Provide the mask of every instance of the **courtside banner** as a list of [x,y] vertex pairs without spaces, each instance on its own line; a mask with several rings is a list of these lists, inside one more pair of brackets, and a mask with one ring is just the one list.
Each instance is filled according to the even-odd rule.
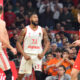
[[[3,5],[3,0],[0,0],[0,5],[4,6]],[[1,18],[2,20],[3,18],[3,13]]]

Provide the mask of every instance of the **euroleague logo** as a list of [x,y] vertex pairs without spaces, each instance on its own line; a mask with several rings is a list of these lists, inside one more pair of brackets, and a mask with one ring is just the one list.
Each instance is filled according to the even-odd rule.
[[41,37],[41,33],[39,33],[39,37]]

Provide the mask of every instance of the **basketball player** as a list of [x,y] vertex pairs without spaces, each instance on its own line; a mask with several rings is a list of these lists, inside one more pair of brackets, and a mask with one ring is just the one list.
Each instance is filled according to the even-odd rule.
[[[4,45],[4,47],[9,48],[15,55],[17,53],[15,48],[13,48],[10,44],[7,31],[6,29],[6,25],[4,21],[2,19],[1,21],[1,17],[3,9],[1,5],[0,4],[0,68],[4,71],[6,76],[6,80],[12,80],[12,72],[11,71],[9,62],[6,56],[5,55],[5,54],[2,48]],[[2,45],[3,43],[3,46]]]
[[[42,72],[42,59],[45,54],[46,53],[48,49],[50,44],[47,33],[46,33],[45,29],[39,26],[38,23],[38,15],[36,13],[32,13],[30,16],[30,25],[26,26],[21,32],[18,40],[16,46],[17,44],[17,48],[20,53],[21,53],[23,57],[22,56],[21,64],[19,70],[19,75],[18,80],[22,80],[22,79],[25,73],[26,74],[31,74],[32,72],[32,64],[35,72],[36,80],[42,80],[42,75],[41,77],[42,73],[41,70]],[[44,46],[45,44],[44,49],[44,51],[42,45],[42,39],[44,42]],[[21,43],[23,43],[23,47],[22,49]]]
[[[77,57],[73,66],[73,67],[71,75],[71,80],[78,80],[78,74],[80,70],[80,51],[79,49]],[[73,45],[76,46],[80,46],[80,40],[75,40],[77,41],[73,42]],[[77,17],[78,19],[79,24],[80,22],[80,13],[78,13]],[[80,33],[80,32],[79,31],[79,33]],[[80,37],[80,34],[79,35]]]

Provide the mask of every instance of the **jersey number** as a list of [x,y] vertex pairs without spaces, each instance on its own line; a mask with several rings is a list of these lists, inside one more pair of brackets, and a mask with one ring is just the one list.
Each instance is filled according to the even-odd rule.
[[32,44],[37,44],[37,39],[32,39]]

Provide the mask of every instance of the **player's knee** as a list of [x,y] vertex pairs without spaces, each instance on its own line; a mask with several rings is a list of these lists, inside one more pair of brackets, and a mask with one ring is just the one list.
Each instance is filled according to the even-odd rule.
[[20,74],[19,73],[18,78],[17,80],[22,80],[22,79],[24,76],[24,74]]
[[12,73],[11,69],[4,71],[6,76],[6,80],[12,80]]

